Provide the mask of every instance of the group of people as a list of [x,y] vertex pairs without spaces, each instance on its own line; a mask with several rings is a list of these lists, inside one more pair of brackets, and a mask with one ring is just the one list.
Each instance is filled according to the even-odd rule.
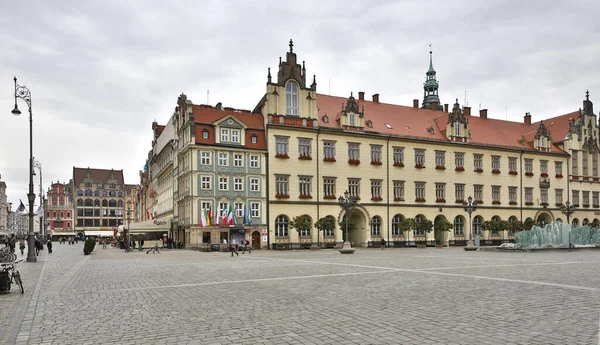
[[[15,252],[17,240],[14,235],[4,241],[5,246],[9,247],[10,252],[13,253]],[[43,242],[39,238],[35,237],[34,245],[36,254],[36,256],[39,256],[39,252],[44,248]],[[18,240],[21,255],[24,255],[25,245],[25,240],[26,239],[22,238]],[[48,253],[51,254],[52,252],[52,242],[50,238],[46,244],[48,249]]]
[[77,243],[78,240],[77,237],[72,237],[72,236],[70,237],[59,237],[58,241],[59,241],[60,244],[62,244],[66,242],[68,242],[69,245],[73,244],[73,245]]
[[[250,244],[248,240],[244,239],[241,240],[241,244],[237,244],[237,241],[233,238],[232,242],[229,247],[231,254],[232,258],[234,256],[234,252],[238,257],[240,248],[242,250],[242,254],[245,254],[246,249],[250,255],[251,252],[251,248]],[[227,245],[227,240],[223,238],[223,244]]]

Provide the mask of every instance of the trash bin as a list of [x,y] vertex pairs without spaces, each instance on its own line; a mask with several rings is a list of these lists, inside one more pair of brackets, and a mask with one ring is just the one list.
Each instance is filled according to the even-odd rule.
[[9,272],[7,271],[2,271],[4,272],[0,272],[0,294],[10,293],[10,279]]

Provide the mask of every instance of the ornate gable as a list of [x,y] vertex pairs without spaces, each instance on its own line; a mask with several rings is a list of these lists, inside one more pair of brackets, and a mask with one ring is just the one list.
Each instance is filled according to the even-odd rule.
[[446,130],[446,137],[451,140],[457,142],[468,142],[470,138],[470,133],[468,121],[460,107],[457,98],[456,101],[451,112],[448,115],[448,120]]
[[347,101],[345,105],[342,102],[341,119],[340,124],[343,129],[357,131],[364,131],[364,105],[361,111],[359,105],[359,104],[353,96],[352,91],[351,94]]
[[534,148],[540,151],[547,152],[551,151],[552,142],[550,132],[544,124],[543,121],[541,121],[534,138]]

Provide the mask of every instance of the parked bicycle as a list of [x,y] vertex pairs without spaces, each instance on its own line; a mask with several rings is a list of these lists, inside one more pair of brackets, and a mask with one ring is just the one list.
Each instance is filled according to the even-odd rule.
[[23,260],[18,260],[20,261],[16,261],[8,263],[1,263],[0,266],[1,267],[0,272],[0,293],[3,292],[7,293],[10,292],[11,286],[13,284],[17,284],[20,289],[22,294],[24,293],[24,289],[21,277],[20,272],[16,269],[15,264],[20,262]]
[[15,253],[11,253],[10,249],[8,246],[0,250],[0,263],[8,263],[13,262],[17,260],[17,256]]

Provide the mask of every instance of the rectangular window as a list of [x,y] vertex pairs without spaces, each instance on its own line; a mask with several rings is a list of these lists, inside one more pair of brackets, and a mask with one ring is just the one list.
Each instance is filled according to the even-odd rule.
[[371,145],[371,162],[374,163],[381,163],[381,159],[382,147],[381,145]]
[[359,199],[360,197],[360,179],[350,178],[348,180],[348,187],[349,195],[352,197]]
[[598,151],[597,153],[596,151],[592,153],[592,174],[594,177],[598,177]]
[[533,173],[533,159],[525,159],[525,169],[526,173]]
[[234,180],[234,191],[242,191],[243,189],[243,179],[239,177],[235,177]]
[[492,170],[495,171],[500,171],[500,158],[502,157],[498,156],[492,155]]
[[299,188],[300,198],[310,198],[311,196],[311,185],[312,177],[308,176],[300,176],[299,179]]
[[436,168],[445,168],[445,151],[435,151],[435,160]]
[[225,128],[221,129],[221,142],[229,142],[229,129],[223,129]]
[[425,149],[414,149],[415,153],[415,163],[416,167],[425,167]]
[[579,191],[577,190],[572,190],[572,195],[573,205],[575,206],[579,206]]
[[222,219],[224,214],[227,214],[229,206],[230,205],[226,202],[220,202],[219,205],[219,207],[221,219],[216,220],[215,222],[216,224],[220,224],[222,223]]
[[593,199],[593,207],[597,208],[600,207],[599,200],[599,192],[594,191],[593,193],[592,191]]
[[358,161],[360,160],[360,156],[359,145],[358,143],[348,143],[348,158],[349,160]]
[[241,203],[234,203],[235,212],[235,216],[238,218],[244,217],[243,216],[243,204]]
[[481,154],[474,154],[474,170],[477,171],[483,171],[483,155]]
[[543,205],[548,205],[548,188],[540,188],[540,203]]
[[464,170],[464,153],[462,152],[455,152],[455,168],[458,170]]
[[436,202],[445,202],[445,188],[446,184],[444,183],[435,183],[436,187]]
[[498,204],[502,201],[500,199],[501,197],[501,186],[492,186],[492,199],[494,204]]
[[578,176],[578,151],[574,150],[572,152],[572,171],[574,176]]
[[525,200],[526,204],[533,204],[533,188],[531,187],[525,187]]
[[260,191],[260,182],[259,178],[253,178],[255,177],[251,178],[250,179],[250,189],[252,192],[256,192]]
[[323,177],[324,189],[324,198],[329,199],[334,199],[336,198],[335,185],[336,178],[334,177]]
[[483,201],[483,185],[474,185],[474,198],[478,203],[482,203]]
[[582,198],[583,196],[582,205],[584,207],[589,207],[589,198],[590,192],[588,191],[582,191]]
[[563,203],[563,189],[555,189],[555,200],[556,206],[561,206]]
[[211,176],[202,176],[201,179],[201,189],[206,190],[210,190],[211,188]]
[[253,202],[249,205],[251,206],[251,210],[250,210],[252,219],[253,218],[257,218],[260,217],[260,203],[256,202]]
[[547,177],[548,171],[548,161],[546,160],[540,160],[540,170],[541,174],[546,174]]
[[219,152],[218,157],[219,155],[219,166],[227,166],[228,164],[228,153],[226,152]]
[[324,160],[335,161],[335,142],[329,141],[325,141],[323,142]]
[[383,200],[382,199],[381,191],[382,189],[382,180],[371,180],[371,188],[372,200],[377,201]]
[[204,165],[210,165],[211,163],[211,154],[210,152],[202,151],[201,154],[201,164]]
[[415,182],[415,193],[416,201],[425,201],[425,182]]
[[243,157],[241,153],[234,153],[234,166],[237,167],[242,167],[243,165],[243,161],[242,157]]
[[586,151],[582,151],[582,172],[583,176],[589,176],[588,173],[588,154]]
[[288,191],[288,175],[275,175],[276,177],[276,197],[280,197],[289,196]]
[[404,201],[404,181],[393,181],[394,199],[396,201]]
[[517,204],[517,187],[513,186],[509,186],[509,203],[515,205],[513,204]]
[[393,147],[393,153],[394,165],[399,166],[403,166],[404,164],[404,147]]
[[208,201],[202,201],[201,204],[201,210],[204,211],[210,210],[212,207],[212,202]]
[[517,172],[517,158],[515,157],[510,157],[508,158],[509,162],[509,172]]
[[465,198],[465,184],[455,184],[455,198],[456,202],[464,202]]
[[228,189],[228,177],[219,177],[219,190],[223,191],[227,191]]
[[232,128],[231,133],[231,142],[235,143],[239,143],[240,141],[240,131],[238,130],[233,130]]
[[253,168],[259,168],[259,156],[255,155],[251,155],[250,158],[250,167]]
[[558,175],[562,176],[562,162],[555,162],[555,174]]
[[301,138],[300,137],[298,142],[299,156],[302,158],[310,158],[311,156],[311,139]]
[[276,149],[276,156],[283,157],[287,157],[288,155],[288,137],[281,137],[277,136],[279,137],[275,137]]

